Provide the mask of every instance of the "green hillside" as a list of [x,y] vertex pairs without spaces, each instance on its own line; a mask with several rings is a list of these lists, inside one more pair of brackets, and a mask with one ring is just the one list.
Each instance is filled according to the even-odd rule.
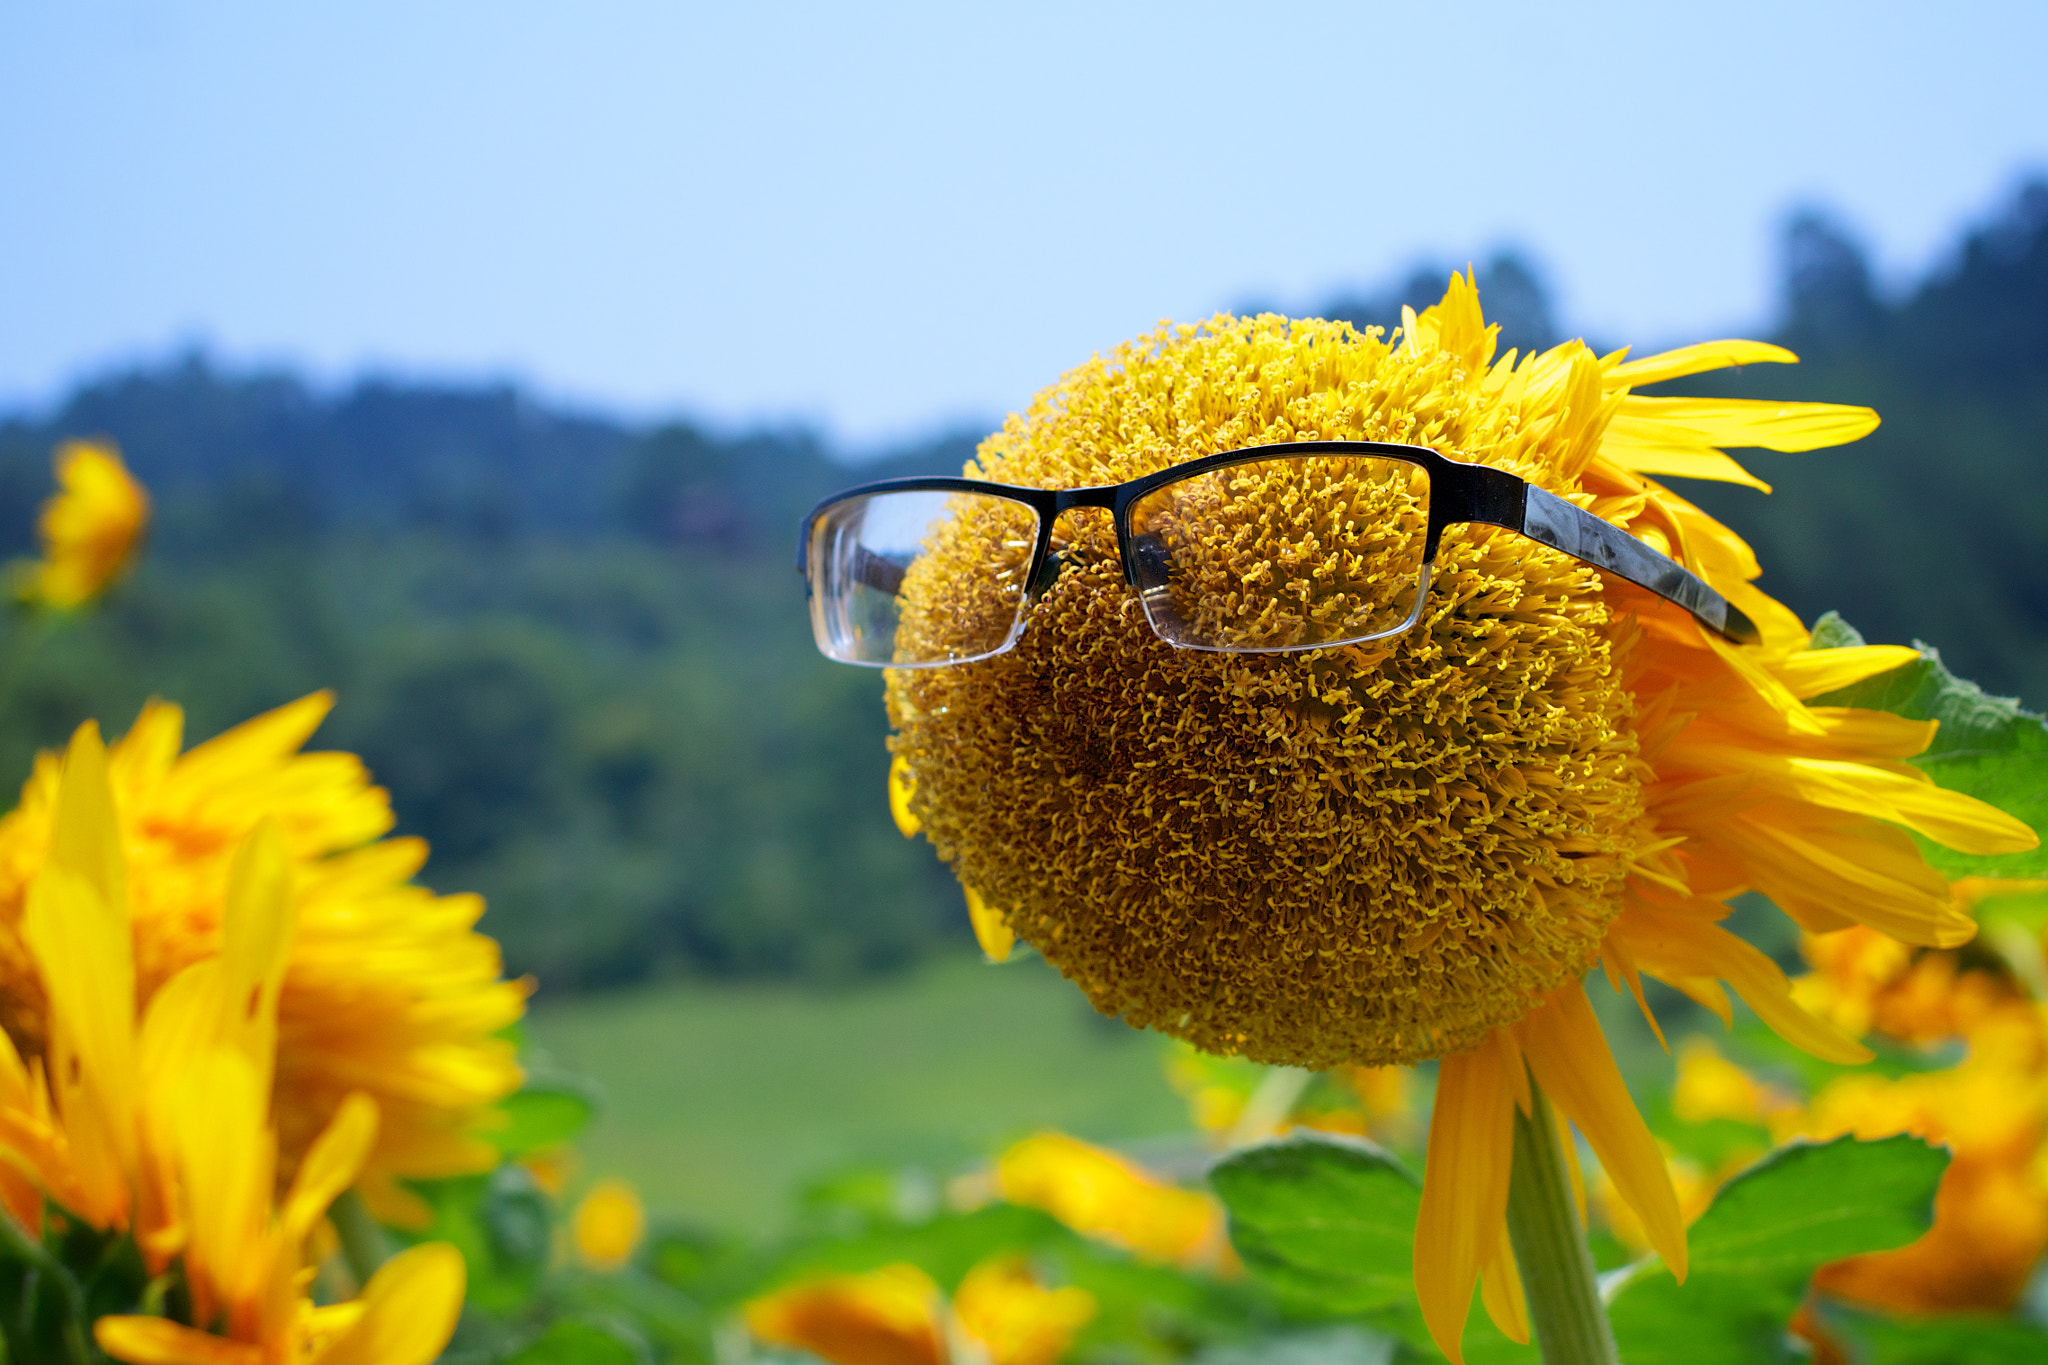
[[995,966],[951,955],[888,982],[819,991],[790,984],[705,983],[636,989],[540,1003],[526,1026],[534,1057],[597,1080],[607,1096],[602,1115],[580,1147],[587,1174],[628,1176],[658,1208],[705,1222],[760,1231],[789,1213],[789,1190],[811,1178],[864,1162],[925,1162],[940,1170],[992,1152],[1008,1141],[1048,1126],[1104,1141],[1186,1131],[1186,1110],[1164,1080],[1161,1040],[1098,1017],[1080,994],[1037,959]]

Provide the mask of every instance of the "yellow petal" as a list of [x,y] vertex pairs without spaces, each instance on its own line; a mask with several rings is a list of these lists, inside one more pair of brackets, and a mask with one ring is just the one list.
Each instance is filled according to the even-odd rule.
[[1495,1326],[1511,1340],[1525,1345],[1531,1338],[1525,1295],[1507,1232],[1503,1227],[1494,1249],[1481,1266],[1480,1278],[1482,1302]]
[[1815,810],[1787,801],[1772,801],[1740,813],[1715,834],[1739,838],[1739,858],[1749,872],[1753,886],[1814,933],[1847,926],[1842,921],[1865,924],[1915,946],[1955,947],[1975,937],[1975,922],[1955,909],[1947,881],[1928,867],[1918,847],[1904,831],[1866,819]]
[[1795,453],[1857,440],[1879,426],[1879,416],[1870,408],[1830,404],[1699,398],[1652,398],[1631,395],[1622,401],[1621,414],[1625,417],[1672,424],[1692,429],[1709,444],[1718,447],[1759,447]]
[[1494,1253],[1504,1233],[1513,1141],[1514,1089],[1507,1068],[1522,1065],[1509,1042],[1498,1032],[1474,1051],[1442,1058],[1428,1144],[1424,1185],[1417,1227],[1414,1268],[1417,1295],[1431,1338],[1454,1365],[1462,1365],[1461,1338],[1482,1261]]
[[334,695],[324,689],[244,722],[188,750],[178,764],[176,778],[182,787],[210,787],[238,775],[252,774],[276,766],[297,753],[333,707]]
[[109,1315],[96,1320],[93,1327],[94,1339],[104,1352],[127,1365],[265,1365],[263,1348],[258,1344],[227,1339],[158,1317]]
[[305,1365],[426,1365],[440,1354],[453,1332],[463,1299],[466,1277],[462,1255],[448,1243],[427,1243],[399,1254],[377,1271],[361,1294],[362,1314],[354,1323],[315,1354]]
[[109,778],[107,754],[97,724],[89,721],[77,728],[66,751],[54,815],[48,861],[88,881],[108,905],[125,917],[128,912],[125,861]]
[[106,757],[95,726],[80,726],[65,757],[57,798],[50,858],[29,887],[21,931],[49,996],[51,1077],[71,1157],[71,1173],[83,1205],[72,1210],[98,1227],[126,1226],[139,1167],[140,1102],[135,1043],[135,972],[123,857],[107,778]]
[[1776,790],[1809,804],[1869,816],[1913,829],[1948,847],[1971,854],[1987,855],[2028,851],[2039,846],[2039,838],[2026,823],[1974,797],[1937,786],[1921,773],[1894,771],[1862,762],[1751,751],[1742,757],[1749,771],[1767,777]]
[[798,1283],[747,1302],[743,1312],[750,1331],[761,1341],[799,1348],[839,1365],[945,1365],[948,1354],[939,1317],[942,1301],[937,1287],[923,1271],[906,1263],[895,1263],[861,1275],[826,1275]]
[[1015,936],[1001,911],[989,906],[973,888],[963,886],[971,923],[978,942],[987,957],[994,962],[1006,961],[1013,948]]
[[349,1093],[301,1162],[282,1207],[280,1220],[294,1245],[304,1241],[332,1202],[354,1182],[375,1146],[379,1117],[377,1102],[362,1092]]
[[1797,697],[1802,700],[1842,688],[1919,660],[1920,652],[1907,646],[1866,645],[1824,649],[1808,649],[1792,654],[1773,669]]
[[212,1322],[216,1314],[255,1304],[270,1265],[266,1247],[276,1159],[275,1141],[268,1129],[269,1092],[250,1059],[225,1047],[206,1050],[170,1090],[170,1127],[189,1237],[183,1259],[197,1321]]
[[1901,760],[1916,757],[1931,744],[1939,728],[1938,720],[1917,721],[1887,712],[1845,707],[1808,705],[1810,713],[1820,722],[1830,744],[1854,753],[1860,758]]
[[1634,415],[1624,410],[1611,421],[1603,438],[1600,452],[1605,458],[1624,469],[1639,473],[1686,477],[1741,484],[1769,493],[1772,488],[1691,429]]
[[906,756],[899,754],[892,759],[888,782],[889,799],[892,816],[900,832],[907,838],[915,836],[921,830],[921,823],[910,809],[910,801],[914,792],[915,782]]
[[1012,1145],[996,1162],[996,1185],[1004,1200],[1044,1210],[1078,1232],[1131,1250],[1142,1259],[1192,1265],[1213,1261],[1225,1236],[1223,1212],[1212,1196],[1166,1183],[1119,1155],[1061,1133],[1044,1131]]
[[201,1055],[217,1043],[220,963],[215,957],[188,965],[156,991],[146,1008],[139,1036],[140,1069],[150,1091],[157,1091],[187,1073]]
[[1573,983],[1562,989],[1517,1028],[1534,1079],[1588,1141],[1617,1190],[1641,1218],[1651,1242],[1678,1280],[1686,1274],[1685,1226],[1666,1164],[1627,1090],[1581,984]]
[[284,841],[274,820],[265,817],[238,846],[231,865],[222,925],[220,1042],[237,1048],[251,1059],[266,1088],[273,1068],[276,1043],[277,1010],[296,922],[290,865]]
[[1790,982],[1774,962],[1750,944],[1702,916],[1638,904],[1630,906],[1609,933],[1625,939],[1629,953],[1656,977],[1714,978],[1726,981],[1763,1022],[1786,1041],[1824,1060],[1852,1066],[1871,1060],[1872,1053],[1832,1025],[1806,1011],[1794,1001]]
[[973,1267],[961,1282],[954,1296],[954,1308],[961,1329],[985,1350],[991,1365],[1054,1365],[1066,1352],[1076,1332],[1094,1318],[1098,1307],[1093,1295],[1077,1287],[1046,1288],[1036,1281],[1023,1257],[998,1255]]
[[1695,344],[1616,365],[1606,375],[1607,385],[1644,386],[1697,373],[1754,363],[1796,363],[1799,357],[1784,348],[1749,340],[1718,340]]
[[175,763],[182,745],[184,716],[181,707],[152,697],[145,704],[127,733],[109,748],[110,779],[115,792],[124,794],[160,781]]

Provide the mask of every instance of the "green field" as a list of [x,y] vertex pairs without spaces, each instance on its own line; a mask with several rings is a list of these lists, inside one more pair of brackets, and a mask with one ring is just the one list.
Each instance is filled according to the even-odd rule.
[[832,991],[788,985],[685,984],[536,1003],[526,1034],[536,1061],[592,1077],[605,1090],[605,1108],[581,1148],[586,1175],[621,1175],[636,1183],[655,1210],[740,1229],[759,1230],[774,1225],[803,1181],[846,1164],[871,1161],[949,1164],[989,1153],[1010,1139],[1047,1126],[1107,1141],[1187,1130],[1186,1111],[1163,1077],[1161,1040],[1103,1019],[1043,962],[1032,960],[997,967],[956,957],[904,975]]

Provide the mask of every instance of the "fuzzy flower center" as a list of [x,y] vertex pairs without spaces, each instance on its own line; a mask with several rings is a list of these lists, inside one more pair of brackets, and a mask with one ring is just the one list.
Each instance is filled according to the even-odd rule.
[[[983,663],[890,674],[889,705],[925,831],[962,879],[1105,1011],[1215,1050],[1304,1066],[1409,1062],[1467,1048],[1591,965],[1620,902],[1642,822],[1641,780],[1612,621],[1593,571],[1508,532],[1456,527],[1445,536],[1417,626],[1384,642],[1301,654],[1214,654],[1172,648],[1155,636],[1122,573],[1106,514],[1062,524],[1062,574],[1034,606],[1016,649]],[[1275,442],[1342,439],[1412,441],[1545,480],[1554,452],[1452,355],[1389,346],[1343,325],[1264,318],[1165,331],[1072,373],[981,449],[981,473],[999,481],[1045,487],[1117,482],[1217,451]],[[1286,504],[1287,489],[1239,481],[1240,516],[1214,521],[1174,584],[1189,613],[1211,612],[1210,629],[1269,641],[1340,618],[1384,618],[1414,582],[1330,534],[1336,518],[1413,518],[1413,490],[1377,470]],[[933,620],[962,609],[1001,549],[963,520],[905,592]]]

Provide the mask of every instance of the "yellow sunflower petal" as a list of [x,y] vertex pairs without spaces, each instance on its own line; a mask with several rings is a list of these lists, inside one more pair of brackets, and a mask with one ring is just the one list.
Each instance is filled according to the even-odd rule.
[[177,759],[183,739],[183,711],[177,706],[152,697],[145,704],[127,733],[109,748],[110,781],[117,794],[129,798],[163,779]]
[[1754,806],[1711,833],[1710,838],[1735,837],[1754,886],[1805,927],[1821,933],[1859,921],[1912,945],[1956,947],[1975,936],[1975,922],[1955,909],[1946,880],[1930,869],[1909,836],[1896,828],[1831,812],[1818,812],[1785,800]]
[[467,1274],[461,1253],[447,1243],[428,1243],[403,1252],[379,1269],[361,1293],[362,1316],[309,1359],[305,1365],[426,1365],[439,1355],[452,1334],[462,1303]]
[[977,941],[988,959],[995,962],[1006,961],[1014,946],[1015,936],[1002,912],[990,906],[973,888],[962,886],[971,922]]
[[1639,903],[1631,906],[1611,930],[1612,937],[1626,944],[1626,951],[1648,972],[1663,979],[1710,978],[1725,980],[1771,1029],[1788,1042],[1825,1060],[1851,1066],[1871,1060],[1872,1054],[1833,1025],[1807,1012],[1794,1001],[1790,980],[1764,953],[1705,917]]
[[1793,654],[1775,666],[1775,670],[1797,697],[1804,699],[1842,688],[1920,660],[1920,651],[1905,646],[1864,645],[1824,649],[1808,649]]
[[72,1175],[85,1204],[72,1210],[100,1227],[126,1226],[139,1167],[139,1092],[135,1037],[135,969],[122,854],[107,780],[106,757],[96,727],[88,723],[77,730],[63,764],[49,860],[29,888],[21,932],[49,997],[51,1077],[70,1152]]
[[332,1203],[355,1180],[374,1147],[379,1118],[377,1103],[362,1091],[350,1094],[301,1162],[283,1204],[279,1218],[293,1243],[303,1242]]
[[220,1337],[158,1317],[111,1315],[98,1318],[93,1325],[94,1340],[106,1354],[129,1365],[267,1365],[262,1345]]
[[1484,1261],[1495,1254],[1504,1233],[1512,1152],[1515,1091],[1508,1068],[1522,1066],[1511,1043],[1498,1033],[1473,1051],[1442,1058],[1428,1143],[1424,1185],[1417,1227],[1414,1268],[1417,1295],[1431,1338],[1454,1365],[1462,1365],[1461,1341],[1474,1287]]
[[183,1259],[197,1321],[208,1322],[237,1304],[254,1300],[268,1261],[259,1254],[267,1240],[277,1150],[267,1127],[268,1089],[249,1057],[222,1047],[204,1053],[172,1089],[169,1125],[180,1180],[188,1238]]
[[892,759],[888,780],[889,799],[892,816],[900,832],[907,838],[913,837],[921,830],[921,824],[910,808],[910,801],[915,789],[915,782],[906,756],[899,754]]
[[1926,749],[1938,731],[1939,721],[1917,721],[1887,712],[1854,708],[1809,705],[1809,711],[1820,723],[1831,746],[1855,752],[1862,759],[1902,760],[1916,757]]
[[1606,382],[1610,385],[1645,386],[1698,373],[1753,363],[1797,363],[1798,356],[1778,346],[1753,341],[1732,339],[1699,343],[1617,364],[1607,371]]
[[2028,851],[2039,846],[2039,838],[2028,825],[2003,811],[1969,795],[1942,788],[1917,770],[1879,767],[1869,762],[1786,753],[1759,752],[1754,748],[1700,742],[1690,750],[1694,757],[1742,768],[1759,779],[1777,795],[1789,796],[1809,805],[1864,815],[1910,828],[1956,851],[1986,855]]
[[324,690],[307,695],[240,724],[186,751],[179,763],[179,776],[187,786],[210,785],[228,776],[260,774],[295,755],[333,708],[334,694]]
[[66,750],[51,831],[48,861],[87,881],[106,905],[126,919],[128,903],[125,861],[108,772],[108,756],[96,722],[87,722],[78,728]]
[[1677,1279],[1684,1280],[1686,1269],[1685,1227],[1674,1188],[1662,1155],[1629,1094],[1582,986],[1574,983],[1562,989],[1516,1029],[1535,1080],[1587,1140],[1619,1192],[1641,1218],[1651,1242]]
[[1691,429],[1672,423],[1653,420],[1624,411],[1616,416],[1607,428],[1601,447],[1603,457],[1631,472],[1737,483],[1768,493],[1773,489]]
[[240,844],[231,863],[222,926],[219,985],[224,994],[219,1038],[251,1058],[267,1088],[273,1067],[277,1036],[277,1009],[296,923],[290,861],[276,822],[264,818]]
[[923,1271],[906,1263],[894,1263],[862,1275],[827,1275],[797,1283],[747,1302],[743,1311],[749,1330],[762,1341],[799,1348],[839,1365],[945,1365],[949,1355],[939,1314],[944,1304],[937,1287]]
[[1795,453],[1857,440],[1879,426],[1879,416],[1870,408],[1831,404],[1697,398],[1656,398],[1631,396],[1622,400],[1621,413],[1627,417],[1691,428],[1712,446],[1757,447]]
[[1503,1227],[1493,1250],[1482,1264],[1480,1274],[1482,1302],[1495,1326],[1508,1338],[1518,1343],[1527,1344],[1530,1339],[1530,1328],[1525,1295],[1508,1234]]

